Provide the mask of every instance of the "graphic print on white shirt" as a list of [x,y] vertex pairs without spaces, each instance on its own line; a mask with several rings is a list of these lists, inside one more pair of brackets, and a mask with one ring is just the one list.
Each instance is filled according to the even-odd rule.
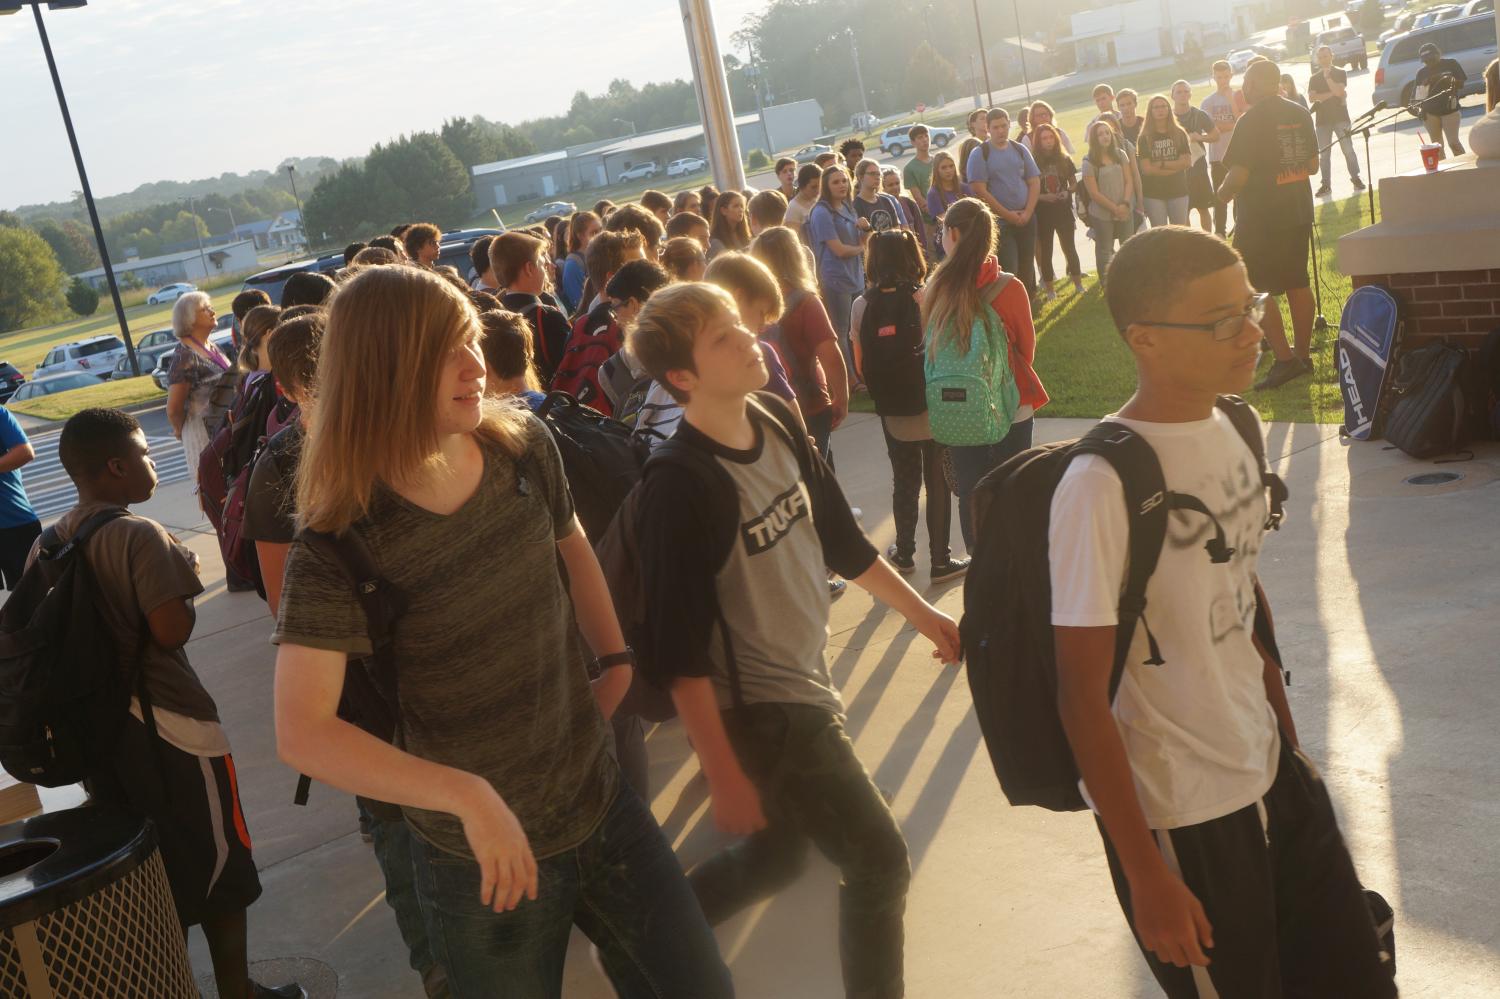
[[[1157,568],[1147,586],[1145,617],[1162,653],[1162,666],[1143,665],[1149,654],[1144,626],[1136,629],[1113,710],[1134,776],[1138,795],[1150,828],[1171,829],[1219,818],[1262,798],[1274,779],[1279,748],[1277,724],[1263,687],[1263,662],[1252,641],[1255,575],[1268,508],[1257,462],[1226,415],[1216,410],[1211,419],[1184,424],[1159,424],[1107,417],[1138,432],[1155,449],[1169,490],[1196,497],[1215,514],[1234,553],[1227,564],[1213,564],[1203,546],[1214,534],[1212,521],[1197,512],[1173,511]],[[1115,625],[1128,552],[1128,528],[1121,481],[1104,459],[1085,455],[1072,461],[1053,498],[1049,538],[1054,626],[1099,627]]]

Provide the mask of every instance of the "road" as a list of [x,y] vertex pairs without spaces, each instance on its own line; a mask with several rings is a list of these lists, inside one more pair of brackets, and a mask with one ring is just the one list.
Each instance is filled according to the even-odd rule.
[[[76,491],[59,461],[57,451],[60,432],[59,428],[29,435],[37,457],[21,470],[25,490],[38,516],[44,523],[71,508],[77,501]],[[136,414],[146,434],[157,469],[159,483],[163,485],[183,481],[189,478],[185,454],[180,443],[173,437],[163,406]]]

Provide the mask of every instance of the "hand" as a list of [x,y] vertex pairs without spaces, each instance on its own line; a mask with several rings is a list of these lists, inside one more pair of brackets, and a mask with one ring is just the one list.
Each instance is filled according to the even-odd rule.
[[862,217],[858,219],[856,224],[858,229],[862,231],[870,231],[871,225],[868,218]]
[[732,773],[722,776],[718,781],[710,780],[710,793],[713,812],[716,824],[721,831],[733,835],[746,836],[765,828],[767,823],[763,813],[758,790],[737,764]]
[[1032,216],[1032,212],[1028,210],[1024,210],[1016,214],[1016,226],[1024,226],[1029,222]]
[[918,618],[911,621],[918,631],[934,643],[933,658],[938,659],[946,665],[956,664],[962,660],[962,648],[958,625],[952,618],[928,604],[925,612]]
[[480,902],[497,912],[515,910],[523,895],[534,902],[538,895],[538,870],[527,837],[518,820],[488,781],[476,777],[476,791],[466,801],[466,807],[457,817],[461,820],[467,841],[481,868]]
[[1130,211],[1127,206],[1119,205],[1114,210],[1115,218],[1120,221],[1125,221],[1129,216]]
[[1164,962],[1180,967],[1191,965],[1207,967],[1211,961],[1203,950],[1213,948],[1212,928],[1199,901],[1179,878],[1163,868],[1159,873],[1140,883],[1131,882],[1133,924],[1143,946]]

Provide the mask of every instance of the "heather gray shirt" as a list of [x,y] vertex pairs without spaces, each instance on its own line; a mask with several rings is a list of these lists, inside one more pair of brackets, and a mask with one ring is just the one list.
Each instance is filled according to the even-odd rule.
[[[518,818],[538,859],[578,846],[591,833],[616,792],[617,768],[607,752],[606,731],[589,686],[581,640],[558,569],[556,543],[572,529],[573,508],[555,444],[541,423],[528,414],[528,452],[519,466],[497,444],[483,443],[485,470],[477,491],[460,509],[447,517],[418,508],[384,487],[378,488],[369,515],[356,524],[386,578],[405,594],[410,604],[395,630],[403,745],[413,755],[487,778]],[[342,571],[299,541],[289,552],[279,622],[272,640],[363,656],[370,651],[365,618]],[[459,820],[450,814],[406,807],[405,816],[419,835],[444,851],[471,858]]]

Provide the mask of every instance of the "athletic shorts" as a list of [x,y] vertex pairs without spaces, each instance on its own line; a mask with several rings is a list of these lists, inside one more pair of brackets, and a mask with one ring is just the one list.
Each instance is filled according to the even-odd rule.
[[1217,203],[1213,185],[1210,179],[1206,157],[1190,168],[1188,172],[1189,209],[1213,209]]
[[[1203,905],[1215,941],[1208,968],[1179,968],[1142,949],[1155,978],[1169,999],[1276,999],[1305,996],[1386,999],[1397,995],[1391,958],[1382,951],[1367,901],[1340,833],[1326,788],[1312,764],[1283,740],[1277,777],[1263,799],[1227,816],[1193,826],[1153,832],[1166,861]],[[1132,919],[1129,884],[1101,822],[1100,828],[1117,894],[1128,921]]]
[[1244,260],[1251,285],[1258,291],[1278,296],[1290,290],[1310,287],[1308,271],[1311,225],[1286,228],[1261,228],[1238,220],[1232,242]]
[[29,555],[34,543],[41,532],[41,524],[35,520],[25,524],[12,527],[0,528],[0,579],[7,590],[14,591],[19,583]]
[[238,796],[236,775],[232,756],[202,757],[185,752],[158,738],[155,747],[145,725],[130,716],[126,722],[112,770],[88,782],[92,803],[152,818],[180,922],[191,927],[209,918],[244,910],[260,896],[261,889],[251,851],[251,841]]

